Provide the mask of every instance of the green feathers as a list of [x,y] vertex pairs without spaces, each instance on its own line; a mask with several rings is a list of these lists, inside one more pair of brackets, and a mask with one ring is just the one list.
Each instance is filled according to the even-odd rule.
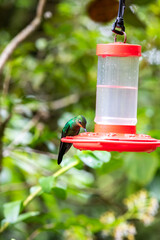
[[[78,115],[78,116],[68,121],[65,125],[62,131],[61,139],[62,138],[68,136],[73,136],[78,135],[81,127],[85,129],[86,132],[86,126],[87,122],[84,116],[80,115]],[[63,155],[69,150],[72,145],[73,144],[67,143],[65,143],[61,142],[60,145],[58,157],[58,163],[59,165],[62,161]]]

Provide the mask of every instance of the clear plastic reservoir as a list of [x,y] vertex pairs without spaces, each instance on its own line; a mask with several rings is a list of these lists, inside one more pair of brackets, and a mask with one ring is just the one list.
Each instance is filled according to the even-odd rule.
[[139,61],[139,56],[120,57],[104,56],[98,56],[98,73],[97,84],[96,107],[96,113],[95,120],[96,124],[115,125],[136,125],[137,121],[137,105],[138,83]]

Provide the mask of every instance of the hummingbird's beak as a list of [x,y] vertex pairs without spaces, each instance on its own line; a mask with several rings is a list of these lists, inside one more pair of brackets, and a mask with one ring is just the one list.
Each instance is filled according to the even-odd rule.
[[78,124],[79,126],[84,129],[85,132],[87,132],[86,128],[84,128],[79,122]]

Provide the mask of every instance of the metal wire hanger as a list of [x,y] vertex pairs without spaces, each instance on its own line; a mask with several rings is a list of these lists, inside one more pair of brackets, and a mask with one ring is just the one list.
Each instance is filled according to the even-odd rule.
[[124,42],[126,42],[126,38],[127,38],[126,36],[124,22],[123,18],[125,7],[125,0],[119,0],[119,6],[118,15],[116,19],[116,20],[112,26],[112,33],[113,31],[116,35],[115,36],[115,42],[116,40],[116,36],[119,35],[124,35]]

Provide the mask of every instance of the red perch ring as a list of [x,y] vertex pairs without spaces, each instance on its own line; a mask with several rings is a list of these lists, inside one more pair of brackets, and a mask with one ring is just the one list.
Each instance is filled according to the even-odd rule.
[[110,133],[98,133],[88,132],[86,133],[82,133],[76,136],[68,136],[64,138],[61,139],[62,142],[68,143],[72,143],[74,147],[80,150],[92,150],[90,151],[98,150],[112,152],[110,151],[127,152],[147,152],[149,153],[153,151],[158,147],[160,147],[160,140],[155,139],[148,135],[142,134],[130,134]]

